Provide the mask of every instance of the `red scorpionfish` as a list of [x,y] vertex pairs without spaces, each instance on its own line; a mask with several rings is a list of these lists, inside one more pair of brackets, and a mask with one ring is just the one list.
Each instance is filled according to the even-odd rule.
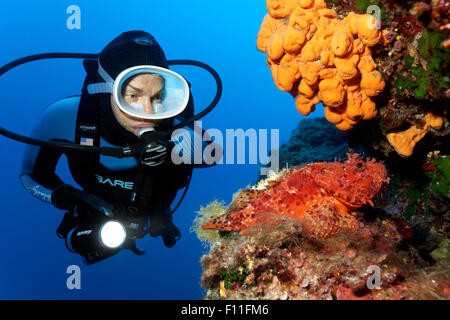
[[202,225],[202,229],[215,229],[227,231],[240,230],[240,234],[247,234],[248,228],[275,217],[286,216],[301,223],[303,234],[316,238],[329,238],[342,231],[355,232],[358,227],[358,222],[350,212],[368,203],[373,206],[372,199],[378,195],[384,185],[390,181],[384,164],[373,159],[363,160],[356,154],[348,154],[348,161],[330,163],[326,162],[310,164],[304,167],[291,170],[264,190],[251,189],[242,191],[229,207],[226,213]]

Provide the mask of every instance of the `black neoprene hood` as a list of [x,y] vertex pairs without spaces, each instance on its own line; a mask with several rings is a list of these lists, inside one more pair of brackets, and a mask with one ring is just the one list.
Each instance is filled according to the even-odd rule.
[[[144,31],[128,31],[121,34],[114,39],[100,52],[98,60],[103,69],[114,79],[123,71],[128,68],[143,65],[152,65],[168,69],[168,62],[162,49],[158,43],[152,35]],[[102,137],[109,142],[115,145],[123,146],[127,143],[133,143],[138,141],[138,137],[121,126],[112,111],[110,102],[111,94],[96,94],[92,95],[87,93],[87,86],[92,83],[105,82],[98,74],[98,66],[97,61],[93,61],[85,60],[85,69],[87,73],[82,92],[82,98],[84,102],[92,106],[100,105],[100,129]],[[173,119],[164,119],[158,126],[158,130],[167,130],[172,127]]]
[[104,70],[114,79],[124,70],[128,68],[140,65],[150,65],[162,67],[168,69],[168,62],[161,47],[152,35],[143,31],[129,31],[123,33],[110,42],[101,52],[99,56],[100,63]]

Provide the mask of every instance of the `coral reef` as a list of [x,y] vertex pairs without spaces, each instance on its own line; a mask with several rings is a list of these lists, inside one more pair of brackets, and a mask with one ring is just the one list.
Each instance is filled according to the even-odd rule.
[[[275,83],[280,90],[289,91],[296,99],[296,106],[301,114],[306,115],[315,110],[315,105],[321,101],[324,105],[326,118],[342,130],[361,128],[353,134],[355,142],[359,138],[364,140],[368,134],[363,132],[370,132],[370,147],[387,154],[393,151],[406,158],[413,153],[425,135],[434,137],[429,141],[441,143],[450,133],[448,117],[450,93],[449,63],[450,59],[450,25],[449,16],[450,0],[433,0],[425,1],[359,0],[293,1],[267,0],[268,13],[265,17],[258,35],[257,46],[259,50],[267,52],[267,62],[271,69]],[[434,128],[426,125],[430,114],[441,119],[442,125]],[[366,29],[360,22],[364,19],[375,27]],[[356,53],[360,43],[364,45],[364,51]],[[369,143],[363,146],[369,151]],[[422,156],[431,151],[430,147]],[[366,41],[373,36],[374,41]],[[355,34],[357,28],[360,32]]]
[[[200,259],[203,270],[201,284],[205,289],[205,299],[332,299],[342,300],[397,299],[450,299],[450,261],[449,257],[450,221],[450,157],[435,152],[429,153],[421,173],[408,167],[400,167],[391,162],[386,163],[390,173],[390,186],[378,197],[366,196],[370,205],[355,206],[350,216],[351,224],[345,223],[341,226],[339,218],[329,220],[321,218],[329,214],[329,206],[321,205],[313,212],[318,232],[312,232],[306,220],[289,213],[290,208],[296,205],[297,200],[302,203],[305,192],[293,190],[291,177],[301,169],[284,170],[259,182],[252,188],[239,191],[228,207],[216,201],[201,209],[194,228],[200,238],[206,239],[210,250]],[[317,179],[326,190],[339,190],[332,195],[337,199],[351,190],[353,197],[361,197],[355,180],[349,180],[359,165],[355,163],[337,174],[330,168],[322,167],[323,180],[319,175]],[[223,230],[204,230],[205,224]],[[335,188],[346,181],[348,189]],[[302,168],[313,168],[315,163]],[[252,208],[246,213],[245,208]]]
[[426,171],[426,175],[431,179],[430,189],[434,192],[444,198],[450,198],[450,156],[439,156],[431,154],[430,157],[431,158],[423,167],[424,171]]
[[[296,224],[287,222],[276,229],[264,229],[258,233],[253,233],[246,236],[235,234],[214,243],[209,253],[204,255],[201,260],[203,270],[201,284],[206,290],[205,299],[269,299],[332,300],[407,299],[450,299],[450,276],[448,264],[429,266],[410,245],[401,246],[402,238],[393,222],[387,219],[378,218],[373,221],[365,223],[360,222],[361,226],[356,233],[338,236],[332,239],[315,240],[302,237],[295,228]],[[379,287],[376,281],[376,272],[379,272]]]
[[337,12],[338,16],[345,16],[352,12],[364,13],[369,12],[380,17],[380,27],[388,31],[387,37],[393,40],[384,47],[374,47],[374,59],[385,79],[389,90],[386,94],[402,99],[413,96],[419,99],[435,99],[444,98],[449,85],[449,79],[445,77],[448,73],[448,51],[444,45],[449,34],[448,30],[450,1],[446,0],[416,1],[403,1],[379,0],[341,1],[327,0],[328,6]]
[[257,40],[258,49],[267,53],[267,63],[271,69],[273,78],[278,88],[283,91],[288,91],[295,97],[297,110],[303,115],[307,115],[313,111],[316,104],[320,101],[324,104],[326,118],[341,130],[349,130],[362,119],[370,119],[376,116],[377,110],[374,102],[369,98],[380,94],[386,85],[372,58],[370,47],[380,43],[387,43],[386,33],[378,29],[376,20],[369,14],[356,14],[351,12],[343,19],[338,18],[336,12],[327,8],[326,4],[323,0],[291,1],[267,0],[268,13],[264,19]]
[[450,239],[444,239],[439,245],[437,249],[433,250],[430,254],[439,264],[446,265],[450,265]]
[[423,246],[426,251],[433,247],[436,247],[442,239],[449,238],[450,226],[450,204],[448,200],[450,195],[450,157],[446,156],[442,156],[437,152],[435,153],[429,153],[426,161],[420,170],[414,167],[409,166],[399,167],[395,162],[386,164],[391,168],[392,177],[389,190],[385,191],[385,199],[377,204],[379,208],[383,209],[385,213],[396,219],[400,219],[407,222],[411,227],[414,232],[413,240],[418,248]]
[[[428,152],[438,150],[433,148],[437,145],[443,144],[449,134],[448,112],[450,93],[450,80],[449,73],[450,49],[448,48],[449,28],[448,30],[450,1],[446,0],[416,1],[365,0],[359,1],[335,1],[331,0],[326,3],[342,17],[354,11],[361,13],[366,13],[371,5],[379,8],[380,20],[380,27],[388,31],[387,37],[393,39],[383,47],[379,46],[373,47],[372,54],[374,60],[386,83],[385,91],[375,100],[379,112],[376,118],[369,123],[361,124],[361,129],[354,133],[354,140],[365,138],[357,135],[364,131],[372,132],[372,137],[370,143],[363,146],[367,149],[371,147],[386,154],[392,151],[397,151],[403,157],[409,156],[416,151],[415,145],[423,135],[424,131],[433,137],[427,140],[428,144],[421,143],[421,149],[428,148],[421,153],[422,161]],[[423,131],[430,113],[441,118],[443,125]],[[412,144],[406,148],[396,145],[396,139],[388,139],[397,135],[404,135]]]
[[[347,132],[341,132],[323,118],[306,118],[301,120],[287,143],[281,146],[279,153],[281,165],[291,168],[305,165],[312,162],[332,161],[343,157],[347,151],[361,153],[383,160],[391,178],[389,189],[385,191],[383,201],[376,201],[377,207],[382,208],[388,214],[397,221],[405,221],[419,234],[433,233],[433,228],[442,229],[442,237],[445,233],[444,230],[450,231],[450,225],[446,225],[450,216],[444,214],[450,211],[449,195],[450,185],[450,157],[438,151],[429,152],[424,154],[428,149],[422,147],[430,145],[437,149],[446,149],[436,141],[432,135],[426,136],[419,146],[411,157],[405,158],[391,154],[387,158],[382,152],[362,149],[353,145],[352,140],[348,141],[346,139],[353,136]],[[376,132],[357,128],[356,135],[366,135],[369,143],[377,138]],[[433,239],[433,245],[438,245]]]
[[260,189],[256,188],[243,190],[224,214],[202,225],[202,229],[216,229],[228,231],[240,230],[241,234],[247,234],[251,228],[260,228],[262,224],[273,225],[274,228],[287,217],[301,225],[303,233],[311,237],[322,238],[329,238],[343,231],[354,232],[357,228],[357,220],[348,213],[368,203],[372,204],[372,199],[377,196],[381,189],[389,180],[383,164],[371,159],[364,161],[359,158],[357,154],[348,154],[348,158],[345,162],[319,163],[313,163],[302,168],[287,170],[276,180],[270,182],[267,187]]
[[[201,282],[206,291],[206,299],[450,299],[450,123],[448,118],[450,93],[450,41],[449,0],[401,1],[379,0],[267,0],[268,13],[263,20],[257,39],[257,48],[267,53],[267,60],[276,86],[295,97],[297,110],[303,115],[311,113],[319,102],[323,102],[326,119],[306,119],[300,122],[288,143],[279,150],[280,162],[285,169],[247,189],[237,192],[228,206],[216,201],[201,209],[193,229],[210,250],[200,259],[203,270]],[[332,162],[346,151],[370,154],[373,159],[364,161],[351,155],[346,162]]]

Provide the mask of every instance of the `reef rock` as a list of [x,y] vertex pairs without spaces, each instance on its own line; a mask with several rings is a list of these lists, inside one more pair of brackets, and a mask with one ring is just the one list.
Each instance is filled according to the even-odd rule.
[[194,229],[199,237],[211,249],[200,259],[203,270],[201,282],[206,291],[205,299],[328,299],[349,300],[396,299],[450,299],[450,268],[448,256],[450,221],[448,197],[450,193],[450,175],[448,157],[433,154],[424,168],[430,180],[419,189],[409,181],[391,174],[391,187],[375,198],[387,181],[387,172],[382,164],[374,160],[364,161],[352,155],[346,163],[314,163],[298,169],[284,170],[261,181],[253,187],[239,191],[229,206],[216,201],[201,209],[195,221]]
[[324,118],[303,118],[292,133],[289,141],[281,146],[279,152],[279,162],[281,167],[291,167],[302,166],[308,163],[317,162],[329,162],[338,159],[344,159],[349,150],[347,141],[348,137],[346,132],[342,132]]
[[413,248],[399,249],[402,238],[393,222],[387,219],[377,219],[374,221],[362,224],[356,233],[340,235],[331,239],[315,240],[302,237],[294,225],[287,222],[278,229],[266,230],[244,236],[236,234],[221,239],[214,243],[209,253],[200,258],[203,270],[201,284],[206,290],[205,299],[264,299],[331,300],[424,299],[450,299],[450,279],[449,266],[437,265],[431,266],[422,260]]

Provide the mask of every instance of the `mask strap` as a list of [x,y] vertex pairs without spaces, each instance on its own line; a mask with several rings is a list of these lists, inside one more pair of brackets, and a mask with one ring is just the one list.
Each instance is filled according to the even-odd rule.
[[87,85],[87,90],[89,94],[106,93],[112,93],[113,85],[114,85],[114,81],[111,77],[103,68],[100,63],[100,61],[98,61],[98,75],[106,81],[104,82],[95,83]]

